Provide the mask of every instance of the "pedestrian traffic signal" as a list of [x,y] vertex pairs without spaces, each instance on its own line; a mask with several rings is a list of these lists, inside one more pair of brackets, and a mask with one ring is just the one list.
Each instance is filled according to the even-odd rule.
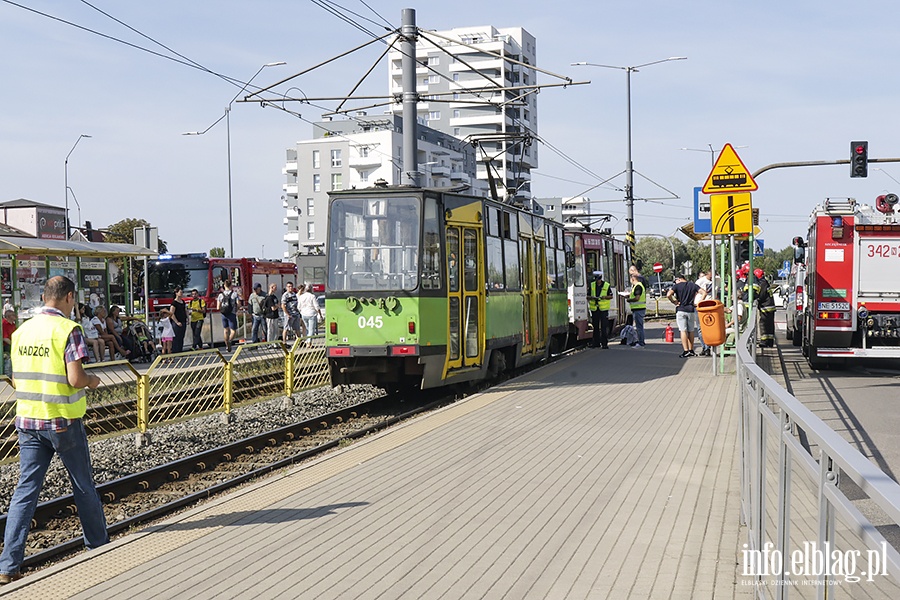
[[737,245],[736,255],[737,262],[741,263],[750,259],[750,243],[748,239],[743,241],[739,241]]
[[867,177],[868,159],[868,141],[855,141],[851,143],[851,156],[850,160],[851,166],[851,178]]

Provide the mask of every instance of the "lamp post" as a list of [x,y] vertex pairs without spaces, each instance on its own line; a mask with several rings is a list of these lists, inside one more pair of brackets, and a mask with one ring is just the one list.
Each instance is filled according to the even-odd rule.
[[[706,152],[710,153],[711,157],[711,167],[715,168],[715,155],[717,151],[713,148],[712,144],[707,144],[709,149],[699,149],[683,147],[679,150],[686,151],[691,151]],[[733,146],[733,148],[746,148],[750,146],[744,145],[742,146]]]
[[78,224],[77,226],[80,230],[81,226],[81,223],[80,204],[77,200],[77,198],[74,192],[71,187],[67,186],[67,192],[71,192],[73,199],[75,202],[77,207],[78,213]]
[[622,70],[626,71],[627,115],[627,149],[625,194],[626,206],[627,240],[632,249],[635,241],[634,222],[633,167],[632,158],[631,109],[631,74],[646,66],[677,60],[686,60],[688,57],[670,57],[668,58],[632,66],[619,66],[599,64],[587,62],[574,62],[571,66],[589,66]]
[[[65,176],[64,174],[65,182],[65,228],[66,233],[65,235],[67,241],[70,236],[68,204],[68,198],[70,189],[68,185],[68,160],[82,138],[91,138],[92,136],[84,134],[81,134],[69,152],[66,156],[64,166]],[[79,208],[79,214],[80,212],[80,206]],[[80,213],[79,215],[79,221],[80,219]]]
[[233,236],[233,209],[232,186],[231,153],[230,126],[230,113],[233,102],[248,88],[253,81],[265,68],[288,64],[284,61],[279,61],[263,64],[257,71],[243,86],[227,105],[224,114],[202,131],[185,132],[181,135],[204,135],[224,118],[226,122],[227,154],[228,208],[229,240],[229,257],[234,257]]

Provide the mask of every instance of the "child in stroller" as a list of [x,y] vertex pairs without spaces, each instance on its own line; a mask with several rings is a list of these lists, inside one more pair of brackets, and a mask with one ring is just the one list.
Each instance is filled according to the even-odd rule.
[[154,359],[156,350],[154,338],[151,330],[144,322],[136,319],[128,320],[126,335],[132,340],[132,346],[136,351],[128,358],[133,362],[150,362]]

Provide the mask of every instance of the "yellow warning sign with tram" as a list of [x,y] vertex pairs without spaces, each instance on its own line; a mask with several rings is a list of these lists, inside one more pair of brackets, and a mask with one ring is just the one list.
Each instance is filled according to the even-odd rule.
[[706,194],[718,194],[736,192],[750,192],[755,191],[759,188],[748,170],[730,143],[726,142],[701,191]]

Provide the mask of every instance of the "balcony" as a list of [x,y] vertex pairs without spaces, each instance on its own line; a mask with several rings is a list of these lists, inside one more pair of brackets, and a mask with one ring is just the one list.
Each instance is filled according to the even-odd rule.
[[297,182],[293,183],[287,183],[283,184],[283,190],[287,195],[296,196],[299,194],[299,188]]
[[451,181],[454,181],[467,184],[471,184],[471,179],[468,174],[460,171],[455,171],[450,173],[450,177]]
[[289,174],[296,174],[298,171],[298,163],[295,159],[295,161],[290,161],[286,163],[284,169],[283,167],[282,173],[286,175]]
[[451,173],[450,167],[443,165],[431,165],[430,170],[432,177],[450,177]]
[[370,154],[369,156],[350,156],[348,159],[349,167],[356,169],[362,169],[378,167],[382,165],[382,156],[374,154]]
[[300,234],[299,230],[294,230],[292,231],[288,231],[285,235],[283,239],[286,243],[293,244],[299,244]]

